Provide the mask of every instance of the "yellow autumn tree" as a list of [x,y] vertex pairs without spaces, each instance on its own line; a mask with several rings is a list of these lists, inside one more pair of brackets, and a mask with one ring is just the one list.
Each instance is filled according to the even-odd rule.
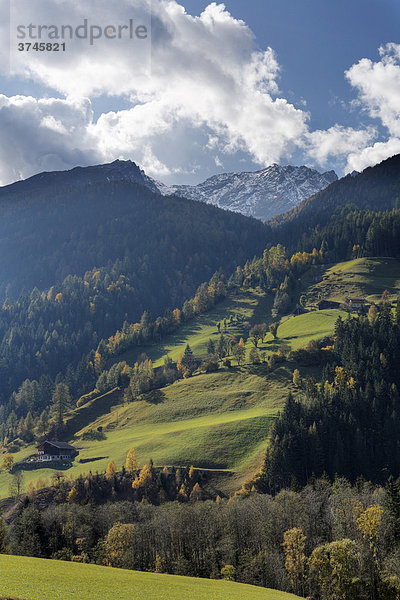
[[369,543],[370,548],[373,552],[375,559],[377,556],[377,545],[380,528],[381,528],[384,511],[383,507],[380,505],[371,505],[364,511],[360,515],[357,519],[356,522],[357,527],[365,541]]
[[14,460],[13,456],[10,454],[5,454],[2,459],[1,463],[1,467],[3,470],[10,471],[12,467]]
[[163,573],[164,571],[164,562],[162,557],[157,553],[156,555],[154,567],[154,572],[157,573]]
[[193,465],[192,464],[189,470],[189,473],[188,473],[190,481],[195,481],[196,477],[197,478],[195,470]]
[[135,529],[133,524],[124,524],[120,522],[116,522],[107,534],[104,545],[104,564],[108,566],[124,568],[131,568],[132,556],[130,549],[132,545]]
[[187,502],[188,500],[187,492],[184,484],[182,482],[182,484],[177,495],[177,500],[180,502]]
[[152,467],[145,464],[140,471],[139,476],[136,477],[132,484],[132,488],[138,500],[143,499],[150,502],[155,502],[158,498],[158,489],[156,483],[155,473]]
[[127,454],[126,459],[126,468],[127,472],[133,472],[137,470],[138,468],[138,464],[136,454],[134,447],[131,447]]
[[112,479],[115,475],[117,470],[116,467],[116,465],[114,461],[110,461],[107,467],[105,475],[108,480]]
[[178,358],[177,365],[176,364],[177,371],[180,377],[183,377],[186,370],[185,366],[182,363],[183,358],[183,354],[181,353]]
[[99,376],[103,370],[105,363],[104,359],[98,351],[96,351],[94,359],[94,368],[97,376],[98,375]]
[[203,499],[203,492],[198,482],[194,486],[192,491],[190,495],[190,500],[193,501],[199,501]]
[[295,369],[293,373],[293,383],[296,387],[300,387],[301,382],[301,378],[300,373],[298,369]]
[[173,311],[173,316],[175,321],[177,325],[180,325],[181,323],[181,310],[177,308],[176,307]]
[[77,490],[76,487],[72,487],[67,496],[67,502],[69,503],[73,503],[77,501],[78,495],[79,495]]
[[304,582],[306,574],[307,558],[305,554],[305,542],[306,538],[303,533],[302,529],[298,528],[293,528],[284,532],[284,540],[282,544],[285,555],[285,566],[290,582],[295,593],[304,595]]

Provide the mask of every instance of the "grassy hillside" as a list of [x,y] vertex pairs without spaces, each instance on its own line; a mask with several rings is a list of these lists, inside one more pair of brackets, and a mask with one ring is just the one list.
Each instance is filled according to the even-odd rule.
[[369,302],[378,302],[384,290],[388,290],[391,294],[393,300],[400,292],[400,260],[393,258],[362,258],[337,264],[322,272],[320,281],[316,284],[310,286],[306,293],[308,301],[311,305],[321,299],[328,299],[342,302],[347,295],[365,296]]
[[[212,310],[180,328],[176,333],[165,338],[158,344],[136,348],[115,358],[112,362],[125,360],[129,364],[133,364],[141,353],[145,352],[152,360],[155,367],[162,366],[165,356],[169,355],[173,361],[177,361],[179,354],[184,352],[185,347],[188,342],[196,356],[204,356],[207,352],[207,344],[210,338],[218,339],[217,323],[221,323],[221,332],[224,332],[223,320],[238,316],[245,322],[247,321],[251,324],[268,320],[272,306],[273,298],[256,289],[250,289],[245,292],[241,292],[237,295],[227,299]],[[247,331],[242,323],[228,324],[227,333],[238,338],[247,336]]]
[[138,572],[99,566],[41,559],[0,555],[0,595],[17,597],[27,600],[102,600],[139,600],[227,600],[241,600],[245,598],[251,600],[294,600],[298,597],[283,592],[237,583],[159,574]]
[[273,341],[270,334],[266,339],[267,343],[260,346],[262,348],[269,348],[277,346],[286,346],[292,350],[295,350],[306,345],[311,339],[319,339],[332,334],[336,320],[340,316],[345,317],[347,313],[340,310],[333,309],[322,311],[313,311],[296,317],[292,316],[282,322],[278,329],[278,340]]
[[[121,466],[130,447],[135,446],[140,464],[153,459],[156,465],[193,465],[203,468],[233,471],[236,476],[227,478],[225,491],[229,492],[249,474],[255,470],[266,447],[270,424],[282,406],[288,392],[298,393],[291,382],[294,364],[286,363],[270,374],[265,365],[234,366],[230,369],[222,368],[216,373],[196,375],[145,395],[140,401],[129,404],[121,404],[122,394],[117,391],[104,395],[75,411],[68,422],[70,438],[80,450],[79,459],[67,473],[75,476],[87,471],[103,472],[111,459]],[[400,287],[400,261],[387,259],[358,259],[344,263],[340,263],[322,271],[315,268],[308,273],[303,282],[309,308],[321,297],[342,300],[349,294],[365,294],[369,300],[378,299],[385,288],[395,295]],[[218,339],[216,324],[236,315],[251,324],[266,321],[270,318],[271,298],[258,290],[248,290],[226,301],[158,344],[118,357],[132,364],[136,359],[138,352],[145,351],[153,360],[156,366],[163,364],[164,355],[169,354],[175,361],[188,342],[198,358],[205,355],[208,338]],[[336,319],[343,311],[336,310],[314,311],[295,317],[288,315],[282,319],[276,340],[269,334],[259,348],[269,353],[281,348],[296,349],[305,345],[312,339],[319,339],[332,333]],[[102,426],[106,437],[101,441],[84,441],[79,438],[86,430]],[[25,483],[50,477],[55,471],[43,468],[24,473]],[[228,333],[246,338],[248,331],[241,321],[228,326]],[[0,477],[0,497],[7,497],[11,475],[1,472]],[[15,462],[35,451],[32,446],[14,454]],[[249,350],[252,343],[247,339],[246,345]],[[302,376],[308,373],[301,368]]]
[[[267,376],[265,365],[253,367],[239,367],[210,374],[197,375],[190,379],[177,381],[172,385],[145,395],[143,400],[129,404],[120,404],[78,432],[78,437],[87,429],[100,426],[104,428],[106,439],[101,441],[87,441],[79,440],[74,442],[80,450],[79,459],[84,459],[85,463],[75,462],[67,474],[76,475],[91,470],[102,472],[111,459],[119,466],[123,464],[128,450],[132,445],[136,449],[139,463],[144,463],[151,457],[157,465],[194,465],[202,468],[225,469],[248,473],[255,469],[253,462],[265,448],[270,425],[283,403],[289,388],[292,389],[292,369],[288,366],[283,366]],[[52,469],[37,469],[25,473],[25,481],[43,479],[55,473]],[[1,472],[0,477],[0,496],[7,496],[11,475]],[[35,450],[32,446],[14,455],[16,460],[20,460]]]

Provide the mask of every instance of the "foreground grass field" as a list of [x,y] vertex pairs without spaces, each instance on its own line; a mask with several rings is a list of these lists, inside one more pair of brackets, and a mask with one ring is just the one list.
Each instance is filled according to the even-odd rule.
[[144,573],[93,565],[31,558],[0,555],[0,596],[10,596],[28,600],[182,600],[295,600],[297,596],[278,591],[237,583],[150,573]]

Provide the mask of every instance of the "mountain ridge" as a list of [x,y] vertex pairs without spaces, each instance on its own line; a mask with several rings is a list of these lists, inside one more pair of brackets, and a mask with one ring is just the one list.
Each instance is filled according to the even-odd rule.
[[25,179],[20,180],[4,186],[0,187],[0,198],[6,196],[15,192],[19,193],[28,187],[30,191],[36,190],[44,186],[56,184],[63,187],[69,184],[74,186],[85,185],[92,185],[105,182],[125,182],[136,183],[148,188],[153,192],[159,194],[159,190],[153,179],[147,176],[143,170],[134,162],[129,160],[125,161],[118,159],[110,163],[101,164],[82,167],[78,166],[72,169],[53,171],[44,171]]
[[285,166],[274,164],[266,168],[255,171],[225,173],[214,175],[197,185],[180,185],[159,187],[161,194],[173,194],[204,202],[265,221],[284,212],[338,180],[337,174],[333,170],[322,173],[305,166],[298,167],[289,165]]
[[308,225],[315,222],[319,219],[318,224],[321,225],[320,218],[325,222],[338,207],[352,204],[355,208],[374,211],[389,210],[400,207],[400,154],[397,154],[371,167],[367,168],[360,173],[354,172],[334,182],[328,187],[305,199],[297,206],[271,219],[270,224],[277,225],[285,225],[297,220],[301,217],[311,219]]
[[35,190],[57,186],[57,188],[91,186],[99,183],[126,182],[139,184],[162,196],[172,195],[213,205],[219,208],[249,216],[265,221],[285,212],[339,179],[334,171],[328,171],[322,174],[315,170],[305,166],[281,166],[274,164],[267,168],[256,171],[224,173],[211,176],[203,182],[196,185],[177,185],[169,186],[148,176],[134,161],[118,159],[110,163],[81,167],[60,171],[42,172],[25,179],[0,187],[0,199],[26,190],[30,193]]

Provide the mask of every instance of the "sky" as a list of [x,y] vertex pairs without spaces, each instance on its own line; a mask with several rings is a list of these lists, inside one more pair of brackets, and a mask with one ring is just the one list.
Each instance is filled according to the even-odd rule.
[[[197,183],[220,172],[259,170],[274,163],[306,165],[322,171],[333,169],[340,175],[371,166],[400,151],[400,2],[393,0],[227,0],[223,3],[195,0],[0,0],[0,186],[42,171],[59,170],[122,159],[135,161],[151,176],[168,184]],[[81,25],[80,35],[61,39],[61,25],[74,30]],[[46,43],[44,51],[31,48],[38,42]]]

